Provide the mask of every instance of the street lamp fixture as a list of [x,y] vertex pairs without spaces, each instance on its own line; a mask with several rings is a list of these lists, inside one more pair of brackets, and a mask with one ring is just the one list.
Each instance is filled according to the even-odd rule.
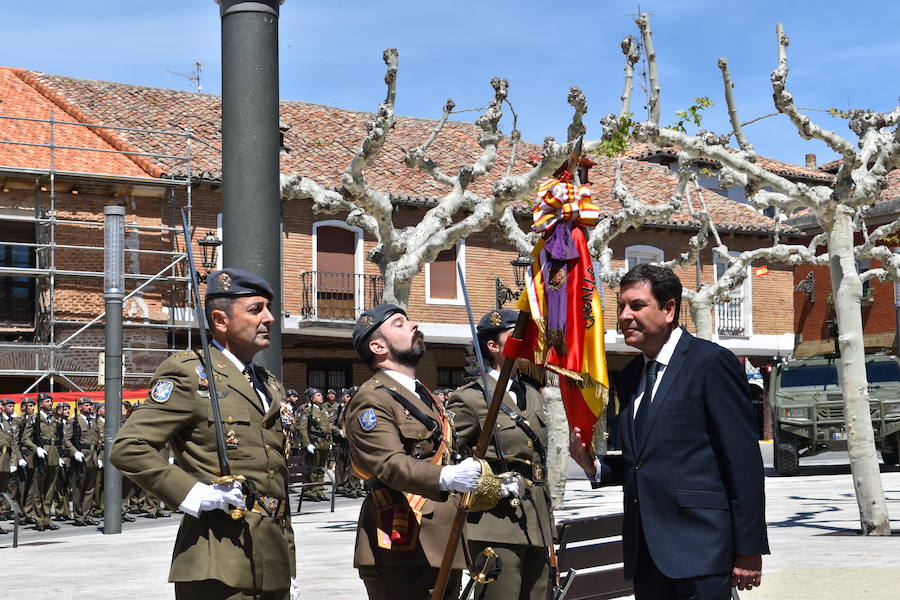
[[517,300],[520,296],[526,285],[526,276],[529,268],[532,264],[532,260],[530,256],[520,256],[510,261],[514,271],[515,282],[517,287],[517,291],[512,290],[503,284],[499,276],[495,278],[495,292],[496,308],[501,309],[506,302],[513,300]]
[[217,265],[218,248],[222,245],[222,241],[214,235],[212,231],[208,231],[206,235],[198,243],[201,248],[203,262],[202,265],[205,270],[205,274],[198,273],[198,277],[199,281],[205,284],[211,271],[214,270]]

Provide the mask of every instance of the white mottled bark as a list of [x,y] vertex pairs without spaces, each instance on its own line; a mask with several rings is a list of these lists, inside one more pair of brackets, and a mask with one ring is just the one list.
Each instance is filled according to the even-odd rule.
[[[347,222],[362,228],[378,242],[367,258],[377,264],[384,279],[384,301],[406,307],[413,278],[442,251],[495,222],[514,222],[511,204],[530,195],[540,181],[554,172],[574,149],[577,139],[584,133],[583,116],[587,110],[585,98],[578,88],[570,88],[568,100],[574,111],[566,144],[558,144],[551,137],[544,140],[541,163],[526,172],[516,174],[509,171],[494,184],[492,194],[484,197],[468,191],[472,182],[489,173],[495,164],[502,135],[499,128],[503,104],[507,103],[508,83],[498,77],[491,81],[493,97],[487,109],[477,122],[481,132],[478,142],[483,151],[473,163],[459,168],[456,174],[445,173],[428,155],[429,147],[440,134],[454,107],[452,100],[446,103],[442,116],[424,143],[406,151],[406,166],[421,170],[448,190],[415,226],[397,229],[393,221],[393,204],[388,193],[370,188],[366,180],[366,172],[378,158],[396,119],[394,112],[398,55],[395,49],[387,49],[382,56],[388,68],[385,77],[387,96],[373,119],[367,123],[367,136],[343,173],[339,190],[330,190],[310,178],[298,175],[282,178],[282,195],[290,199],[312,200],[314,211],[328,213],[345,213]],[[516,246],[526,247],[529,237],[523,233]],[[513,144],[510,159],[514,160],[515,144]],[[460,214],[465,215],[457,221],[452,220]]]
[[554,509],[559,509],[563,507],[565,488],[567,480],[569,429],[557,376],[548,372],[548,380],[542,394],[547,403],[548,419],[548,437],[547,460],[548,484]]
[[[661,127],[653,112],[647,120],[634,126],[635,139],[664,147],[677,147],[686,157],[711,159],[720,163],[719,181],[722,186],[743,185],[752,206],[761,209],[771,206],[788,214],[801,207],[812,211],[824,231],[807,246],[779,244],[776,230],[774,246],[730,256],[713,228],[717,254],[731,263],[724,276],[713,285],[685,293],[701,337],[712,336],[711,308],[746,277],[747,268],[755,259],[790,264],[830,264],[839,327],[845,411],[847,416],[850,457],[862,530],[865,534],[890,535],[890,524],[878,466],[868,402],[860,302],[862,281],[871,277],[900,279],[900,258],[885,247],[876,245],[877,240],[900,230],[900,221],[882,226],[870,234],[866,234],[865,211],[880,199],[887,172],[900,166],[900,106],[887,113],[859,110],[848,111],[849,127],[860,140],[855,145],[834,132],[823,129],[799,111],[786,87],[788,40],[780,23],[776,30],[778,46],[778,64],[771,76],[776,110],[788,116],[802,138],[821,140],[844,158],[833,186],[812,186],[794,182],[756,166],[754,151],[742,134],[731,90],[733,86],[725,60],[720,60],[729,115],[741,152],[727,147],[729,137],[702,131],[694,136]],[[649,71],[654,82],[655,64],[648,18],[642,14],[636,21],[648,50]],[[856,272],[855,258],[871,257],[883,262],[883,268],[860,274]],[[659,86],[651,85],[651,107],[658,107]],[[865,242],[854,249],[854,233],[862,230]],[[816,255],[816,247],[825,240],[828,254]]]

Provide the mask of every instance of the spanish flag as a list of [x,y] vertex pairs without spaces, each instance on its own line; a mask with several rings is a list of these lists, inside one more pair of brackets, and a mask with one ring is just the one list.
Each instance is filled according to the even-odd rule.
[[570,429],[578,426],[585,441],[589,446],[596,421],[607,404],[609,383],[605,354],[603,317],[599,293],[583,227],[596,225],[600,212],[590,201],[590,192],[588,186],[576,186],[568,181],[550,179],[540,187],[533,217],[533,230],[543,234],[532,254],[533,261],[518,308],[532,316],[522,343],[510,346],[516,355],[560,375],[560,387]]

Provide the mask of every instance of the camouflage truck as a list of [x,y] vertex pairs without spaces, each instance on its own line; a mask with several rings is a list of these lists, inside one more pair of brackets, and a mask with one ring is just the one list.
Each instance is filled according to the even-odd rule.
[[[847,449],[847,436],[842,391],[840,383],[840,360],[836,358],[811,358],[784,362],[772,370],[769,389],[769,401],[773,412],[774,448],[774,466],[779,475],[795,475],[799,473],[799,459],[827,451]],[[880,450],[885,464],[897,465],[900,458],[900,361],[896,356],[882,355],[867,355],[865,364],[869,389],[869,401],[876,446]]]

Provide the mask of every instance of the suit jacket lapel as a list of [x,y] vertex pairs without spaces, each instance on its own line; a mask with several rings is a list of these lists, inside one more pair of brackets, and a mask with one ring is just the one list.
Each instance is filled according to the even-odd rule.
[[231,389],[240,394],[259,412],[263,413],[262,403],[252,384],[248,381],[242,372],[217,348],[211,345],[210,350],[211,354],[211,358],[214,362],[215,371],[222,375],[225,381]]
[[640,455],[647,443],[647,440],[651,438],[654,423],[661,407],[665,401],[672,386],[685,362],[685,355],[688,349],[692,337],[684,330],[669,363],[665,368],[660,383],[649,407],[649,411],[646,416],[647,421],[644,438],[641,442],[641,446],[636,456]]

